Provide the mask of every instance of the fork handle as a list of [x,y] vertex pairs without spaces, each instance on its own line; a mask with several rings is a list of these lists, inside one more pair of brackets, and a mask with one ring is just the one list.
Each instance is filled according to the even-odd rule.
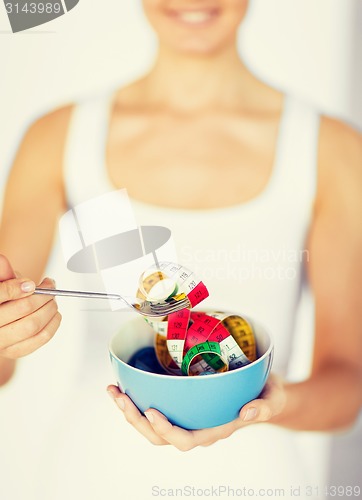
[[110,294],[94,292],[78,291],[68,290],[52,289],[42,288],[36,287],[34,293],[39,294],[57,296],[75,297],[86,298],[108,299],[115,300],[119,300],[123,297],[115,294]]

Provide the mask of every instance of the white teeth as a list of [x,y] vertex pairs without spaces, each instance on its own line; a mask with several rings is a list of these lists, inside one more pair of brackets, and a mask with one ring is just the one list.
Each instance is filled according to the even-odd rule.
[[190,12],[192,11],[188,12],[179,13],[178,18],[185,22],[197,24],[198,23],[202,23],[207,21],[211,18],[211,14],[209,12],[197,11]]

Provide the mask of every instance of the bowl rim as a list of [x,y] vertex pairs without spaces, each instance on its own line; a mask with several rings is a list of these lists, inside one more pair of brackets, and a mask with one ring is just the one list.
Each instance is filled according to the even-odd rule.
[[[126,362],[120,359],[115,353],[112,347],[112,343],[126,325],[136,321],[140,318],[134,318],[124,323],[120,328],[117,333],[114,334],[109,342],[108,346],[109,354],[128,369],[137,373],[142,373],[148,376],[165,379],[180,380],[203,380],[211,378],[212,379],[229,376],[247,369],[258,364],[271,355],[274,349],[274,341],[268,330],[264,326],[263,324],[258,321],[253,319],[251,316],[239,313],[240,316],[252,322],[255,321],[257,325],[257,328],[261,328],[266,335],[267,335],[270,342],[268,349],[258,358],[254,361],[248,364],[233,370],[229,370],[225,372],[212,374],[212,377],[204,376],[186,376],[167,374],[159,374],[143,370],[133,367]],[[224,314],[229,314],[227,310]],[[234,315],[237,313],[230,313]],[[203,311],[207,313],[207,310]],[[209,312],[213,310],[210,309]]]

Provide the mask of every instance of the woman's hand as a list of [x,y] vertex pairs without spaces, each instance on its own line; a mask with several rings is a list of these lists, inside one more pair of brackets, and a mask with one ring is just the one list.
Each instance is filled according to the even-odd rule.
[[271,374],[260,398],[247,403],[240,411],[239,417],[232,422],[213,428],[189,431],[171,424],[164,415],[155,409],[149,409],[145,412],[145,416],[138,410],[129,397],[121,392],[117,387],[112,385],[107,388],[110,395],[124,414],[127,421],[153,444],[158,445],[173,445],[181,451],[187,451],[199,446],[208,446],[221,439],[227,438],[237,430],[252,423],[266,422],[282,412],[286,403],[286,395],[283,382],[280,378]]
[[[44,295],[33,295],[35,284],[31,280],[17,277],[6,257],[0,255],[0,358],[14,360],[29,354],[45,344],[53,337],[60,324],[61,316],[58,311],[57,304],[53,297]],[[54,283],[51,279],[47,278],[42,281],[41,286],[45,288],[54,288]]]

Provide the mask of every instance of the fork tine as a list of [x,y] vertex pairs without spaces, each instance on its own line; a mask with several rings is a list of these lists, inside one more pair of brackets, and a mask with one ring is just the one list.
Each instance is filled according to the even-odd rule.
[[175,307],[169,310],[163,312],[163,313],[165,316],[179,311],[185,308],[187,306],[183,306],[177,307],[175,305]]
[[184,299],[180,301],[175,301],[171,303],[161,304],[163,303],[151,303],[150,306],[152,310],[161,310],[159,311],[166,310],[171,310],[175,308],[184,307],[188,305],[189,305],[189,301],[186,299]]
[[184,300],[176,302],[171,305],[170,304],[170,309],[175,309],[175,308],[179,309],[180,308],[184,308],[190,306],[190,302],[187,300]]
[[161,308],[155,309],[151,307],[151,311],[159,315],[167,315],[180,310],[183,309],[189,305],[187,301],[184,302],[184,303],[180,301],[179,304],[175,304],[174,306],[170,307]]
[[189,303],[189,300],[186,296],[184,299],[178,300],[173,299],[165,301],[159,302],[152,302],[152,305],[159,306],[164,306],[169,305],[169,306],[178,304],[183,303]]
[[157,317],[158,317],[162,318],[178,311],[182,309],[182,308],[178,309],[175,310],[175,309],[163,311],[162,312],[158,311],[150,311],[147,313],[143,312],[142,314],[146,316]]

